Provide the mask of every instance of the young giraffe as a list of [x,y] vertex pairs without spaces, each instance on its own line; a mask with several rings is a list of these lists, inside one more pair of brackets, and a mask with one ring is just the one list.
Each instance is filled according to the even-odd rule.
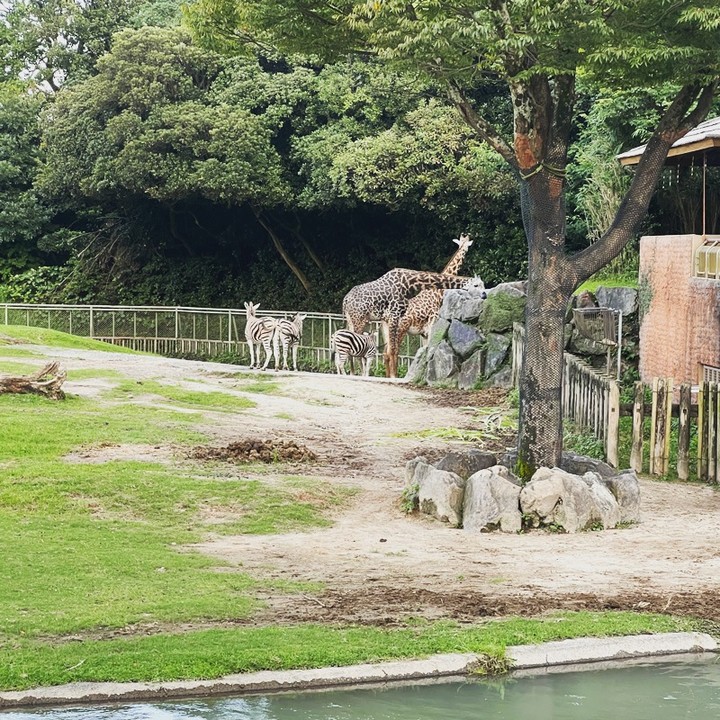
[[343,301],[343,310],[349,329],[360,334],[370,320],[382,320],[385,343],[384,355],[387,377],[397,377],[397,358],[399,349],[398,330],[400,321],[406,311],[409,299],[426,288],[442,288],[446,289],[467,287],[478,281],[474,278],[397,268],[389,271],[376,280],[353,287],[346,295]]
[[[429,288],[424,290],[409,300],[407,310],[401,319],[398,331],[398,344],[407,333],[423,336],[423,345],[427,342],[430,329],[441,307],[445,289]],[[442,274],[456,275],[460,269],[470,246],[473,242],[467,234],[461,234],[460,239],[452,239],[459,247],[443,269]]]

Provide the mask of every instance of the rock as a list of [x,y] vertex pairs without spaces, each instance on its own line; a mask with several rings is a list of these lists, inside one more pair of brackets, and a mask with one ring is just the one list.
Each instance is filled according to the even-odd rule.
[[519,498],[521,490],[518,479],[503,465],[496,465],[472,475],[466,482],[463,509],[463,529],[472,532],[490,531],[499,528],[504,532],[519,532],[522,528],[522,518],[519,507]]
[[617,526],[621,519],[621,512],[620,507],[616,499],[612,493],[602,480],[601,476],[592,472],[587,472],[582,477],[590,489],[595,505],[593,524],[600,522],[604,529],[613,528]]
[[428,338],[428,346],[432,348],[440,344],[446,337],[448,329],[450,325],[450,321],[442,318],[438,318],[431,327]]
[[458,451],[451,452],[434,465],[436,469],[452,472],[465,479],[481,470],[497,465],[497,457],[494,453],[473,449],[464,452]]
[[620,522],[639,522],[640,518],[640,504],[641,494],[639,482],[636,474],[634,470],[625,470],[620,473],[602,477],[602,481],[613,495],[617,501],[620,509]]
[[455,319],[463,322],[474,321],[478,319],[482,313],[485,302],[485,291],[480,291],[475,289],[448,290],[444,294],[443,301],[439,313],[439,318],[448,321]]
[[485,336],[475,328],[463,322],[453,319],[450,324],[447,334],[447,338],[453,350],[463,359],[467,358],[485,343]]
[[569,473],[581,476],[588,472],[592,472],[596,473],[602,477],[610,477],[617,474],[616,470],[606,463],[600,460],[568,452],[563,452],[561,460],[561,468]]
[[417,467],[421,465],[429,465],[426,458],[423,456],[418,456],[406,463],[405,468],[406,488],[415,483],[415,472]]
[[408,369],[406,376],[406,381],[413,383],[424,383],[427,370],[428,360],[428,346],[424,346],[419,348]]
[[487,379],[484,385],[487,387],[512,388],[512,369],[508,364],[496,373]]
[[413,481],[418,487],[418,501],[420,512],[430,515],[441,521],[446,522],[455,527],[461,525],[465,481],[455,473],[439,470],[432,466],[424,463],[417,463],[413,476]]
[[628,287],[598,287],[596,291],[597,301],[601,307],[607,307],[612,309],[621,311],[624,316],[637,314],[639,306],[639,295],[636,289]]
[[459,368],[459,362],[449,343],[443,340],[440,344],[429,352],[428,357],[428,363],[426,377],[428,383],[435,383],[447,381],[457,375]]
[[589,486],[579,476],[568,473],[559,468],[539,468],[520,494],[520,506],[522,514],[536,527],[550,525],[559,526],[569,533],[587,529],[592,525],[596,515],[594,498]]
[[491,376],[501,367],[507,358],[512,343],[511,339],[503,335],[495,333],[489,333],[487,336],[486,353],[485,367],[484,371],[486,376]]
[[458,388],[464,390],[477,388],[479,383],[482,383],[484,378],[485,352],[485,348],[480,348],[473,353],[470,357],[461,364],[458,379]]

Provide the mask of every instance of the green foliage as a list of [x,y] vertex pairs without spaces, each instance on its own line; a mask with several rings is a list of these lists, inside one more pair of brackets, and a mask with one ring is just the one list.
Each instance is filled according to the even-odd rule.
[[574,428],[572,423],[566,423],[565,431],[563,441],[564,448],[568,450],[587,457],[603,460],[605,459],[605,450],[603,441],[595,437],[591,430],[587,429],[578,429]]
[[524,318],[525,306],[525,297],[517,297],[507,293],[498,292],[490,294],[483,305],[483,309],[477,325],[484,331],[499,333],[509,331],[515,322],[522,323]]
[[406,486],[401,494],[400,507],[407,514],[417,511],[419,507],[419,484],[415,482]]
[[10,275],[5,283],[0,284],[0,302],[11,303],[42,303],[53,302],[58,287],[65,275],[63,268],[50,266],[39,266],[14,275]]

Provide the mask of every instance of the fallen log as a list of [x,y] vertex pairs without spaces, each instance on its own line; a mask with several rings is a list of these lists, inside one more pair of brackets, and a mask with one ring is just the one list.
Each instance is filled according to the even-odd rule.
[[56,362],[51,362],[32,375],[22,376],[16,376],[0,375],[0,394],[7,393],[31,393],[43,395],[52,399],[64,399],[65,395],[61,387],[66,378],[66,371]]

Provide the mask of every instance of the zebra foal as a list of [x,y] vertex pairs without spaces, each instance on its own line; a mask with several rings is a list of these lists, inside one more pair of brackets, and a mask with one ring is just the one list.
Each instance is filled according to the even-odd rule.
[[303,328],[303,321],[307,318],[306,314],[297,313],[292,320],[284,319],[280,319],[277,324],[277,328],[276,332],[282,345],[283,357],[283,369],[289,370],[288,363],[288,350],[292,349],[293,370],[297,371],[297,352],[301,341]]
[[338,374],[347,374],[345,370],[345,364],[348,358],[360,358],[362,366],[362,372],[365,377],[369,376],[370,366],[377,349],[375,339],[368,333],[358,333],[345,329],[340,329],[333,334],[330,341],[330,349],[335,355],[335,365]]
[[[256,313],[260,305],[246,302],[244,304],[247,314],[245,330],[245,336],[249,347],[250,357],[250,368],[260,367],[260,346],[264,348],[266,355],[264,364],[261,369],[266,369],[273,354],[275,359],[275,368],[277,372],[279,354],[278,337],[276,332],[278,321],[271,317],[257,317]],[[257,345],[257,353],[254,351]]]

